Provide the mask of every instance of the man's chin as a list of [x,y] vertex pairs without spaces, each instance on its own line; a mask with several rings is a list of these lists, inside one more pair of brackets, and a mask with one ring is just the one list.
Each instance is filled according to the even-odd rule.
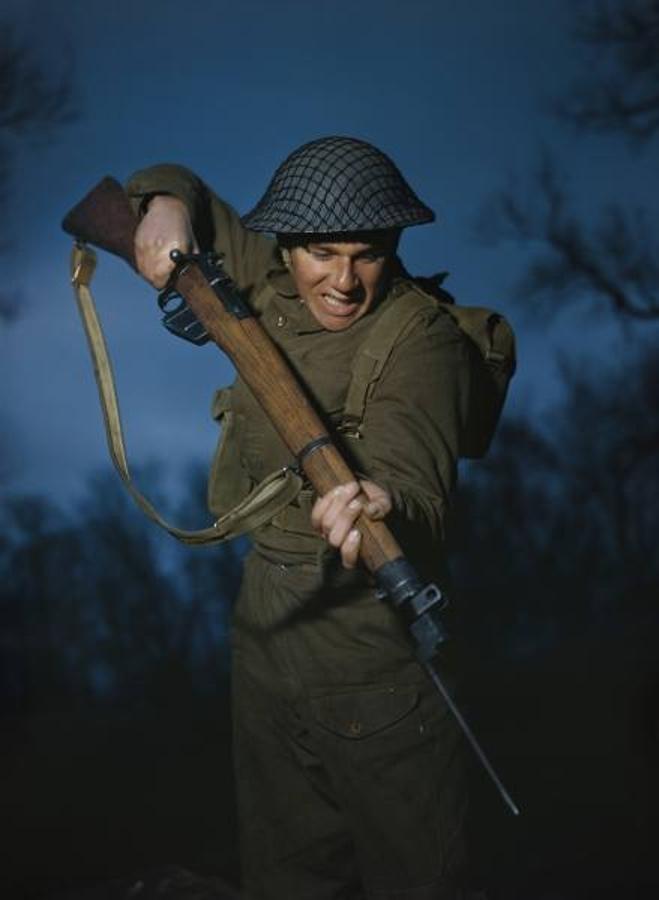
[[363,311],[358,306],[353,312],[339,315],[325,313],[315,317],[326,330],[333,331],[340,331],[349,328],[355,321],[361,317]]

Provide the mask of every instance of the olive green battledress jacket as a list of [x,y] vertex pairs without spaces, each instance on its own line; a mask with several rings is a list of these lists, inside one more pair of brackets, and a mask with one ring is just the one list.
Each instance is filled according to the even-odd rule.
[[[443,579],[443,541],[449,503],[455,484],[460,438],[469,398],[470,360],[465,340],[455,323],[434,299],[418,292],[420,314],[397,343],[368,401],[359,433],[339,434],[337,439],[357,472],[390,490],[394,509],[388,521],[409,557],[429,579]],[[371,326],[386,307],[412,288],[408,279],[393,276],[387,293],[377,306],[344,332],[325,331],[300,301],[291,278],[281,264],[275,241],[244,229],[237,214],[186,168],[161,164],[134,174],[126,188],[137,206],[152,194],[167,193],[183,199],[191,214],[194,230],[203,249],[213,248],[223,256],[225,268],[245,293],[269,334],[283,351],[329,426],[340,429],[352,364]],[[296,503],[254,534],[254,554],[287,572],[276,584],[276,595],[248,602],[242,596],[234,624],[274,635],[302,605],[324,606],[321,618],[304,622],[314,626],[313,656],[327,651],[333,660],[324,672],[316,659],[308,676],[312,683],[359,682],[409,668],[409,645],[388,610],[375,597],[370,579],[361,571],[348,573],[341,569],[337,556],[309,526],[312,491],[303,491]],[[233,388],[216,392],[212,413],[225,426],[210,478],[209,501],[214,514],[224,513],[268,473],[295,462],[245,384],[238,378]],[[318,635],[321,620],[327,635],[327,647]],[[307,667],[304,656],[299,662],[303,672]],[[327,592],[336,598],[328,603]],[[319,592],[326,598],[319,604]]]

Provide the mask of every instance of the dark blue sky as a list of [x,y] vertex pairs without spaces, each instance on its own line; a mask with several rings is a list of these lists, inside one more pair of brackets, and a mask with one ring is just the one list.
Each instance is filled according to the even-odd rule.
[[[72,0],[66,3],[12,1],[4,4],[27,29],[37,20],[41,52],[56,67],[63,47],[73,48],[81,117],[44,147],[19,149],[13,186],[11,283],[20,289],[26,306],[22,318],[2,334],[4,417],[11,436],[11,483],[14,490],[44,490],[61,500],[75,496],[89,470],[105,463],[106,452],[93,380],[68,283],[69,240],[59,230],[60,217],[105,173],[124,179],[136,168],[159,161],[179,161],[195,169],[242,212],[258,199],[275,167],[296,145],[324,134],[347,134],[370,140],[394,158],[422,199],[438,211],[438,223],[407,232],[402,252],[410,270],[420,273],[449,269],[449,287],[461,302],[498,307],[511,317],[520,335],[520,366],[511,396],[510,413],[522,408],[539,411],[557,393],[553,351],[567,325],[535,329],[508,300],[525,258],[519,247],[483,248],[473,239],[472,226],[485,196],[534,164],[543,143],[553,147],[569,170],[571,191],[585,210],[605,204],[612,188],[642,199],[646,160],[639,154],[631,170],[628,148],[615,139],[577,139],[546,114],[543,103],[568,84],[581,60],[569,36],[572,4],[558,0],[539,3],[528,0],[446,2],[370,0],[324,4],[290,0],[104,2]],[[231,380],[230,365],[211,347],[198,350],[168,336],[158,323],[154,293],[122,264],[102,254],[95,288],[115,364],[130,456],[135,464],[154,458],[176,462],[209,457],[216,435],[207,413],[213,387]],[[586,317],[569,320],[577,332],[589,326]]]

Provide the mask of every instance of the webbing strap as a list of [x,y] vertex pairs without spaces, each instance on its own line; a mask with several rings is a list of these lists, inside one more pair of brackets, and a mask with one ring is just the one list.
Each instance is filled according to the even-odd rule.
[[353,360],[351,382],[349,387],[340,430],[359,438],[371,387],[379,378],[396,344],[408,334],[418,317],[429,310],[440,308],[450,315],[464,334],[475,344],[486,366],[501,383],[501,399],[497,409],[495,425],[505,396],[505,388],[515,368],[515,340],[513,331],[504,317],[488,308],[460,306],[430,295],[414,284],[410,284],[409,289],[396,296],[372,327]]
[[110,358],[89,285],[96,266],[96,255],[86,246],[74,245],[71,258],[71,278],[79,311],[88,341],[101,404],[110,456],[117,471],[133,499],[147,516],[181,542],[191,545],[213,544],[236,537],[269,521],[297,496],[302,486],[302,479],[294,471],[287,469],[273,473],[265,479],[238,505],[215,521],[212,526],[196,531],[182,530],[165,521],[148,499],[144,497],[133,483],[128,466],[118,403]]
[[352,365],[352,376],[347,395],[341,427],[341,431],[354,432],[357,436],[364,417],[370,386],[379,378],[395,344],[408,332],[419,314],[428,309],[428,305],[418,293],[410,291],[402,294],[391,301],[371,328],[365,340],[358,350]]

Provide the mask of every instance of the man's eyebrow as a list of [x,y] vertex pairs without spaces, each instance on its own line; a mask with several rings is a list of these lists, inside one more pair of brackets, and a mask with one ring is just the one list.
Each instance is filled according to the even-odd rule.
[[[383,242],[376,241],[374,242],[364,242],[363,246],[356,252],[356,255],[374,253],[387,252],[389,248],[388,242]],[[331,252],[335,252],[337,242],[307,242],[306,247]]]

